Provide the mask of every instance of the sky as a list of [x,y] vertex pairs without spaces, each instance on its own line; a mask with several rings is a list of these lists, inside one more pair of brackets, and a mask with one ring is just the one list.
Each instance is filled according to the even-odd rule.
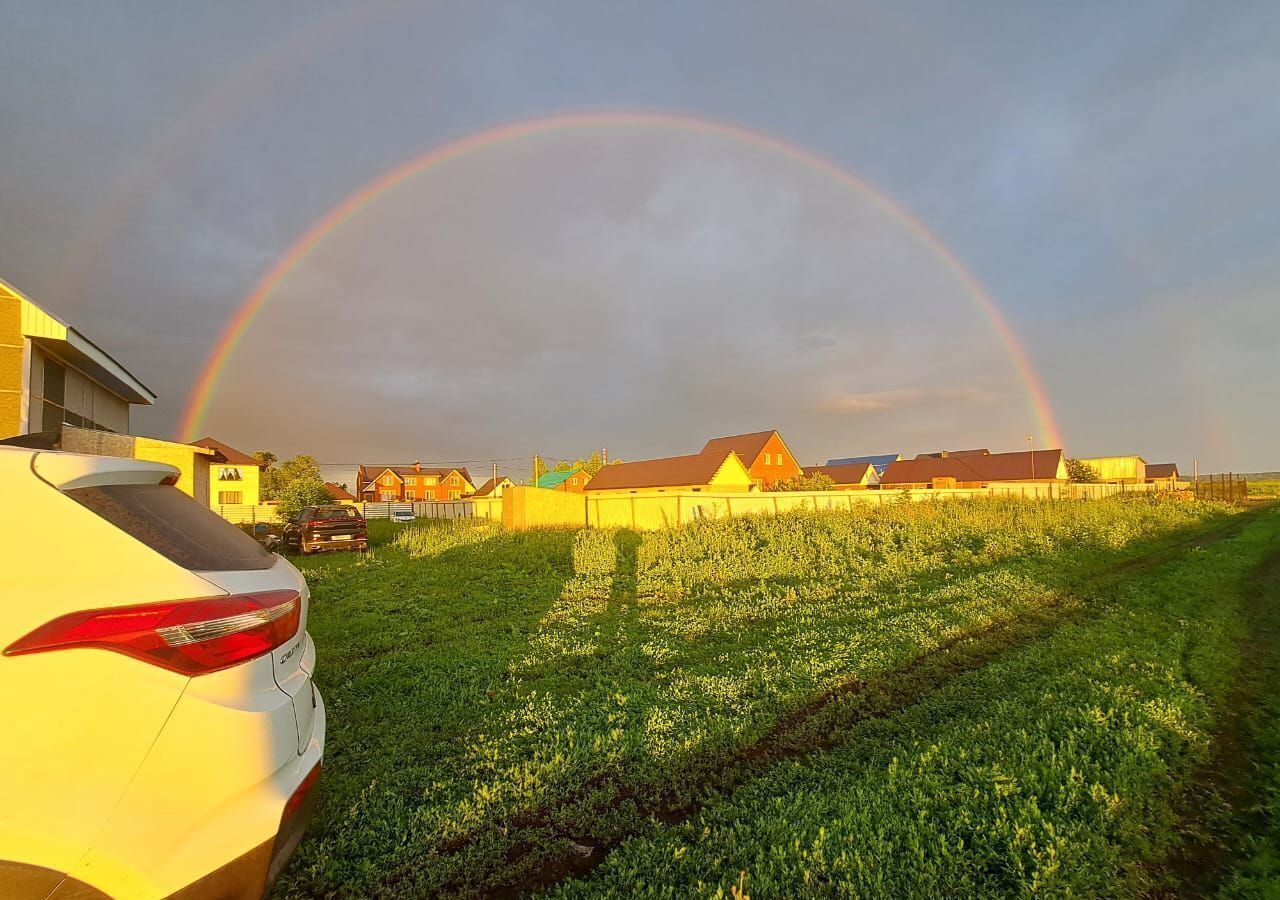
[[[160,396],[133,418],[134,432],[175,437],[202,370],[235,312],[317,221],[385,173],[446,145],[505,125],[577,113],[615,113],[613,119],[484,142],[405,178],[335,224],[279,277],[214,384],[198,428],[242,449],[311,454],[326,462],[462,462],[521,475],[531,455],[574,458],[601,446],[626,459],[694,452],[716,435],[778,427],[803,464],[867,453],[1046,446],[1057,428],[1070,456],[1137,454],[1207,471],[1280,469],[1280,171],[1279,6],[1273,3],[1096,3],[594,2],[310,2],[0,4],[0,276],[103,346]],[[1012,345],[982,303],[993,303]]]

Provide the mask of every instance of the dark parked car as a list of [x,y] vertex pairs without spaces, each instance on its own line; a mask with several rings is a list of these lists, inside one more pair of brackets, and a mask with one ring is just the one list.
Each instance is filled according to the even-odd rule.
[[366,550],[368,545],[366,523],[359,511],[352,507],[337,505],[304,508],[284,526],[283,539],[285,548],[298,551],[304,555],[322,550]]
[[256,540],[269,552],[277,552],[281,549],[280,526],[272,526],[265,523],[243,523],[238,526]]

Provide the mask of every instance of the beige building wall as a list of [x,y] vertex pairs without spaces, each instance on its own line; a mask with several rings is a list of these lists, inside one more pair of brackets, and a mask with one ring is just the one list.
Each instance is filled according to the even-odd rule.
[[0,293],[0,438],[10,437],[22,433],[21,425],[24,409],[24,350],[26,342],[22,332],[21,317],[21,302],[15,297]]
[[1078,461],[1089,465],[1096,470],[1103,482],[1132,484],[1145,482],[1146,478],[1145,461],[1138,455],[1082,459]]
[[[261,467],[251,466],[212,462],[210,466],[210,505],[224,505],[223,495],[239,493],[241,498],[236,503],[255,506],[261,504],[260,495]],[[231,504],[231,500],[227,498],[226,503]]]

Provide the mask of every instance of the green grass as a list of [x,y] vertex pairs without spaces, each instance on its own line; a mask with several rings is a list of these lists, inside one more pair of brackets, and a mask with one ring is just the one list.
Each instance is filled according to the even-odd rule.
[[1280,480],[1262,480],[1254,481],[1252,480],[1248,482],[1250,496],[1271,497],[1280,497]]
[[[894,505],[855,513],[811,514],[705,523],[654,533],[549,530],[512,534],[463,522],[407,527],[371,522],[372,551],[363,556],[336,554],[302,561],[313,591],[309,627],[319,649],[317,680],[330,710],[325,781],[317,820],[277,889],[278,896],[411,896],[475,892],[511,881],[572,850],[575,832],[608,843],[650,828],[633,813],[637,798],[675,804],[699,801],[724,770],[786,718],[850,679],[885,679],[951,640],[1041,609],[1111,566],[1230,516],[1224,507],[1186,502],[1136,499],[1052,504],[1005,502]],[[629,843],[600,871],[609,889],[661,884],[669,871],[633,848]],[[1011,671],[987,685],[996,704],[1028,673]],[[1191,700],[1173,692],[1162,715],[1192,717]],[[1115,635],[1118,654],[1149,622]],[[1019,694],[1008,718],[1032,729],[1037,721],[1013,716],[1028,697]],[[723,865],[694,855],[725,886]],[[996,807],[979,807],[974,815],[998,815]],[[1009,876],[1024,886],[1029,868]],[[1124,623],[1124,605],[1108,613]]]
[[[1225,700],[1238,659],[1235,640],[1242,627],[1242,599],[1251,569],[1276,548],[1280,519],[1274,512],[1235,539],[1187,556],[1175,565],[1127,579],[1118,591],[1092,600],[1092,615],[1065,624],[1050,636],[956,681],[891,719],[854,724],[833,752],[782,765],[728,796],[718,798],[681,827],[660,829],[622,845],[590,880],[566,884],[556,896],[727,896],[738,883],[755,899],[813,894],[866,897],[971,896],[1137,896],[1169,886],[1154,865],[1176,845],[1179,789],[1195,766],[1209,761],[1215,706]],[[1274,831],[1234,887],[1240,896],[1276,896],[1277,857]],[[1276,793],[1265,800],[1274,823]]]
[[1237,702],[1243,702],[1245,708],[1237,710],[1242,726],[1241,754],[1248,762],[1238,787],[1246,806],[1245,815],[1233,817],[1228,823],[1226,843],[1237,846],[1234,870],[1221,891],[1222,898],[1280,898],[1280,652],[1276,652],[1280,636],[1280,559],[1273,559],[1271,564],[1261,568],[1248,588],[1252,612],[1251,633],[1244,643],[1245,659],[1237,686]]

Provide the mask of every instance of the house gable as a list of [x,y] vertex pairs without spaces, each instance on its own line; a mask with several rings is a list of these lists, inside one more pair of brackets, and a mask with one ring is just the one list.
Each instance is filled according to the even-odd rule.
[[734,452],[757,484],[767,486],[779,481],[789,480],[801,474],[802,468],[777,430],[771,430],[752,433],[715,438],[707,442],[702,453]]
[[730,450],[707,484],[712,487],[732,487],[736,488],[749,487],[753,482],[752,475],[738,455]]

